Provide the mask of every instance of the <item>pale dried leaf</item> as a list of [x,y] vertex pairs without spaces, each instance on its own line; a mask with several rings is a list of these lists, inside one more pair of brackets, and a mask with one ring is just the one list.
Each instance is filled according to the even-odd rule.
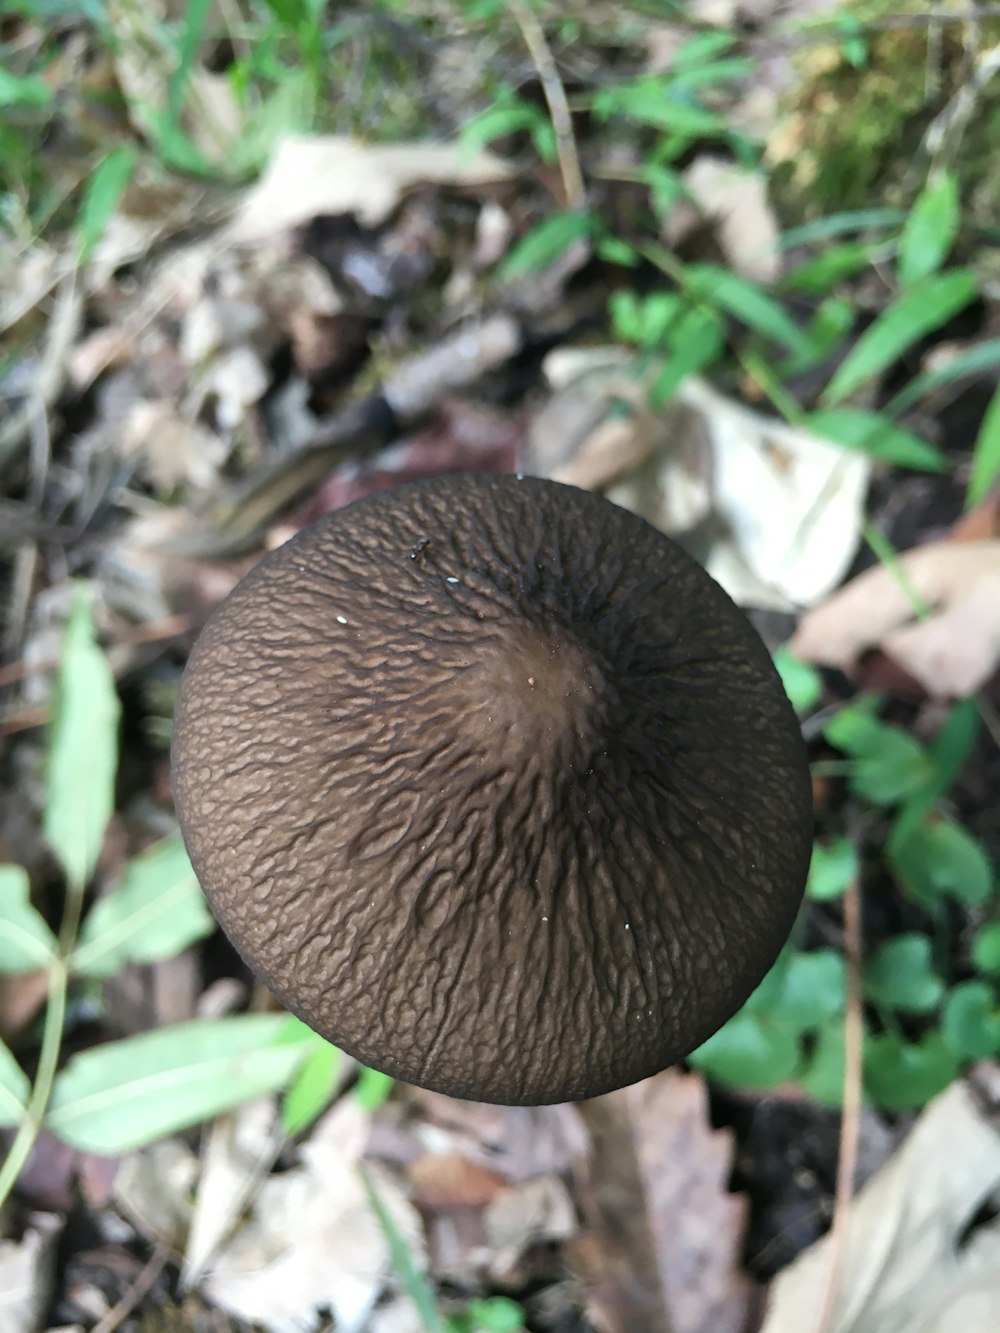
[[151,400],[135,404],[127,413],[119,435],[119,448],[124,457],[137,457],[140,461],[140,471],[158,493],[168,493],[181,484],[188,485],[197,490],[207,490],[217,482],[219,470],[227,457],[229,446],[224,440],[197,421],[186,418],[174,404],[165,400]]
[[[1000,663],[1000,542],[944,542],[931,543],[905,553],[899,561],[903,577],[881,565],[865,572],[803,618],[790,648],[803,661],[849,669],[866,649],[880,647],[921,682],[930,694],[963,697],[979,688]],[[918,622],[914,595],[939,613]]]
[[[296,1333],[321,1326],[320,1311],[329,1306],[342,1333],[361,1333],[391,1270],[387,1241],[369,1203],[357,1168],[367,1135],[368,1117],[353,1099],[343,1099],[319,1123],[301,1150],[301,1165],[265,1181],[256,1197],[249,1221],[218,1254],[204,1285],[211,1300],[233,1315],[252,1321],[273,1333]],[[418,1265],[423,1263],[424,1240],[418,1216],[392,1178],[369,1165],[378,1192]]]
[[566,1186],[558,1176],[550,1173],[523,1182],[497,1195],[485,1209],[484,1222],[491,1253],[490,1271],[500,1280],[510,1272],[521,1257],[531,1246],[547,1242],[565,1241],[575,1234],[577,1227],[575,1207]]
[[698,216],[713,223],[719,246],[731,269],[756,282],[773,283],[780,277],[781,267],[779,244],[780,229],[768,198],[766,177],[760,171],[753,171],[720,157],[704,155],[697,158],[683,174],[683,181],[692,199],[694,215],[690,206],[674,209],[668,216],[665,240],[675,246],[693,229]]
[[[902,1148],[859,1195],[852,1208],[843,1262],[841,1288],[829,1333],[996,1333],[1000,1296],[1000,1222],[996,1217],[968,1231],[976,1217],[1000,1201],[1000,1135],[995,1124],[983,1114],[967,1083],[958,1082],[933,1101],[921,1115]],[[775,1280],[763,1333],[798,1333],[815,1325],[824,1299],[831,1244],[829,1236],[809,1250]]]
[[124,1157],[113,1185],[116,1205],[142,1235],[151,1240],[163,1242],[182,1251],[190,1222],[192,1191],[198,1176],[199,1166],[197,1157],[179,1140],[168,1139]]
[[38,1214],[32,1217],[18,1240],[0,1240],[0,1333],[34,1333],[43,1326],[43,1317],[50,1304],[56,1243],[62,1223],[59,1218],[46,1214]]
[[201,1171],[185,1248],[181,1280],[184,1288],[189,1289],[200,1279],[212,1256],[232,1229],[259,1179],[273,1164],[282,1143],[275,1098],[259,1099],[215,1120],[208,1130],[201,1160]]
[[231,238],[240,241],[263,239],[322,215],[353,214],[365,226],[375,226],[387,219],[408,190],[423,183],[473,187],[510,178],[512,169],[497,156],[484,152],[469,155],[457,145],[422,143],[377,146],[342,136],[293,136],[282,141],[259,182],[250,190],[231,228]]

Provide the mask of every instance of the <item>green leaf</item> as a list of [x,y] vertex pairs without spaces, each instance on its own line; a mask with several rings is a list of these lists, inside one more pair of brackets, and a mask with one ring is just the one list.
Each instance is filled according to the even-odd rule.
[[889,862],[916,900],[930,911],[942,896],[949,896],[968,906],[981,906],[992,897],[994,881],[992,865],[981,844],[962,826],[941,816],[918,827],[906,841],[890,847]]
[[9,1128],[18,1125],[23,1119],[31,1091],[30,1081],[7,1046],[0,1040],[0,1128]]
[[942,172],[927,183],[916,201],[903,229],[897,265],[897,272],[902,285],[908,287],[938,271],[948,258],[957,236],[960,214],[958,186],[954,176],[948,172]]
[[360,1173],[370,1206],[376,1217],[388,1245],[392,1264],[401,1285],[415,1307],[424,1333],[445,1333],[446,1326],[438,1308],[434,1291],[425,1273],[418,1267],[407,1241],[379,1194],[374,1177],[367,1167],[361,1165]]
[[865,1079],[867,1090],[873,1102],[884,1109],[897,1110],[921,1107],[951,1082],[958,1072],[959,1061],[945,1043],[941,1034],[935,1031],[927,1035],[918,1043],[909,1043],[897,1035],[870,1036],[865,1047]]
[[574,243],[590,235],[593,223],[591,215],[587,212],[570,210],[551,215],[526,234],[507,257],[500,269],[501,280],[508,280],[516,276],[541,269],[561,258]]
[[123,146],[112,151],[101,160],[89,176],[84,193],[76,229],[80,262],[85,262],[104,233],[121,200],[135,166],[137,155],[133,146]]
[[944,992],[943,982],[933,969],[931,958],[931,942],[926,936],[914,933],[900,935],[883,943],[865,964],[863,971],[864,992],[874,1003],[888,1009],[920,1013],[929,1012],[936,1008]]
[[827,844],[819,843],[814,844],[806,890],[808,897],[814,901],[828,901],[841,897],[848,885],[859,876],[859,860],[855,846],[847,837],[841,837]]
[[822,397],[823,404],[830,406],[842,401],[868,381],[895,363],[905,352],[929,333],[939,328],[973,301],[978,293],[975,275],[967,270],[953,270],[942,274],[929,276],[902,292],[862,335],[838,369]]
[[833,237],[868,230],[888,230],[904,223],[908,215],[903,210],[892,208],[871,209],[847,211],[815,220],[787,230],[781,235],[779,243],[782,250],[829,239]]
[[974,449],[970,480],[966,497],[966,504],[969,508],[984,499],[1000,476],[1000,385],[992,396],[979,429]]
[[120,710],[113,677],[106,658],[97,646],[91,614],[91,597],[89,587],[79,584],[66,627],[62,657],[48,739],[46,804],[43,819],[45,837],[63,868],[70,886],[79,890],[87,884],[96,865],[106,827],[114,807],[114,784],[117,761],[117,735]]
[[30,886],[27,874],[19,865],[0,865],[0,973],[20,974],[46,968],[57,952],[57,940],[41,915],[30,903]]
[[777,1012],[781,1022],[798,1032],[819,1028],[844,1011],[845,1001],[845,966],[843,957],[830,948],[806,952],[796,952],[792,958],[786,974]]
[[668,339],[669,347],[663,368],[650,387],[649,398],[654,407],[662,406],[673,394],[684,380],[711,365],[720,356],[725,344],[724,334],[720,320],[714,311],[698,307],[687,311],[672,328]]
[[128,863],[118,887],[97,902],[84,921],[72,963],[73,971],[91,977],[110,976],[128,962],[146,963],[173,956],[195,941],[211,933],[215,924],[178,833],[162,840]]
[[704,300],[725,310],[731,315],[764,336],[787,347],[794,352],[799,351],[808,340],[806,331],[799,327],[779,303],[753,283],[728,270],[713,265],[701,264],[687,266],[686,276],[691,288]]
[[790,651],[786,643],[774,651],[773,660],[786,692],[796,712],[801,715],[807,713],[816,706],[822,690],[822,676],[816,668],[797,659]]
[[38,76],[34,75],[19,76],[0,66],[0,111],[14,106],[31,107],[39,107],[48,106],[55,98],[55,89]]
[[340,1050],[314,1033],[312,1047],[287,1090],[282,1101],[281,1114],[282,1125],[286,1135],[296,1135],[311,1125],[326,1108],[337,1085],[343,1058]]
[[958,702],[951,710],[927,750],[930,771],[926,785],[907,800],[893,824],[886,847],[890,859],[920,828],[940,798],[948,792],[964,767],[981,729],[981,721],[975,699]]
[[972,981],[956,986],[949,994],[943,1007],[941,1029],[948,1047],[960,1058],[974,1060],[1000,1055],[1000,1013],[992,987],[982,982]]
[[816,1101],[826,1106],[836,1106],[842,1104],[843,1094],[845,1058],[845,1028],[843,1022],[828,1024],[819,1031],[816,1044],[803,1070],[797,1080],[805,1092]]
[[931,391],[961,379],[978,377],[1000,365],[1000,339],[990,339],[966,348],[958,352],[943,365],[917,375],[885,405],[884,411],[892,416],[904,411]]
[[939,450],[913,433],[876,412],[845,406],[817,410],[808,417],[807,424],[816,434],[848,448],[857,450],[872,457],[898,466],[933,472],[948,471],[948,462]]
[[380,1107],[389,1095],[395,1081],[391,1076],[365,1066],[360,1066],[358,1085],[355,1089],[355,1098],[364,1110],[372,1113]]
[[977,969],[981,972],[1000,977],[1000,921],[995,921],[983,927],[975,937],[972,948],[972,958]]
[[893,804],[912,794],[926,783],[931,773],[930,762],[922,747],[909,735],[898,728],[881,722],[873,716],[871,704],[858,702],[843,709],[824,727],[824,735],[829,742],[855,759],[850,778],[851,788],[859,795],[877,804]]
[[825,294],[842,281],[866,268],[871,261],[873,245],[863,242],[847,242],[823,251],[799,265],[788,273],[781,283],[783,289],[802,292],[813,295]]
[[475,1333],[519,1333],[524,1328],[525,1314],[522,1306],[506,1297],[495,1296],[484,1299],[472,1299],[468,1307],[469,1328]]
[[309,1051],[306,1037],[290,1041],[285,1014],[242,1016],[187,1022],[87,1050],[73,1057],[56,1078],[47,1124],[54,1134],[72,1146],[113,1156],[191,1127],[251,1099],[285,1087]]
[[799,1062],[799,1044],[797,1034],[792,1028],[745,1010],[738,1013],[689,1057],[690,1062],[718,1081],[740,1087],[765,1087],[781,1083],[792,1076]]

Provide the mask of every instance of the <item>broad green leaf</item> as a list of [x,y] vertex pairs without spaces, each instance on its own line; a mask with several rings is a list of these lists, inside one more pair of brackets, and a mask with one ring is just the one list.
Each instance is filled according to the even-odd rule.
[[464,1324],[461,1315],[455,1325],[456,1333],[520,1333],[524,1330],[526,1316],[523,1307],[515,1301],[505,1297],[494,1296],[484,1299],[474,1299],[470,1301]]
[[773,655],[774,664],[780,676],[787,695],[797,713],[802,714],[808,713],[817,703],[822,690],[822,678],[818,670],[812,666],[797,659],[785,644],[778,648]]
[[844,406],[817,410],[808,417],[808,427],[818,435],[846,447],[898,466],[933,472],[948,471],[948,461],[937,448],[879,413],[857,408]]
[[359,1072],[359,1078],[355,1093],[355,1097],[364,1110],[373,1112],[386,1100],[395,1082],[391,1076],[363,1065]]
[[209,911],[179,834],[165,838],[128,863],[118,887],[97,902],[85,918],[71,966],[75,972],[92,977],[110,976],[127,962],[150,962],[170,957],[214,930],[214,919]]
[[253,1098],[279,1090],[288,1084],[309,1051],[307,1035],[291,1041],[286,1016],[278,1013],[192,1021],[89,1049],[73,1057],[56,1078],[47,1123],[52,1132],[68,1144],[85,1150],[112,1155],[136,1148],[193,1126]]
[[908,350],[929,333],[939,328],[973,301],[978,293],[975,275],[967,270],[956,269],[942,274],[930,276],[915,283],[900,294],[860,337],[833,377],[822,397],[823,405],[830,406],[841,402],[868,381],[891,366]]
[[897,264],[897,272],[901,283],[908,287],[939,270],[948,258],[957,235],[960,216],[959,194],[956,179],[950,172],[943,172],[927,183],[914,205],[903,230]]
[[45,837],[62,866],[71,887],[80,889],[88,883],[97,861],[107,824],[114,807],[114,784],[117,761],[117,735],[120,708],[113,677],[107,661],[96,642],[91,613],[91,593],[86,585],[79,586],[68,618],[48,740],[46,799],[43,821]]
[[30,904],[30,886],[27,874],[20,865],[0,865],[0,973],[15,974],[30,972],[47,967],[57,950],[57,941],[41,914]]
[[841,837],[827,844],[818,842],[814,844],[806,890],[808,897],[814,901],[827,901],[841,897],[848,885],[859,876],[859,860],[855,846],[847,837]]
[[543,268],[562,257],[573,244],[590,235],[593,223],[591,215],[584,211],[565,211],[551,215],[525,235],[508,256],[501,267],[500,276],[504,280]]
[[676,72],[699,67],[732,50],[735,43],[735,37],[730,33],[716,29],[699,33],[682,42],[676,51],[671,62],[671,77]]
[[764,1016],[741,1011],[688,1058],[690,1062],[716,1080],[735,1086],[760,1087],[775,1085],[791,1077],[799,1062],[799,1044],[796,1032],[790,1027],[770,1020]]
[[931,772],[929,759],[919,743],[901,729],[881,722],[873,716],[868,704],[857,703],[844,709],[825,726],[824,734],[830,743],[843,750],[855,760],[850,773],[850,785],[857,794],[877,804],[892,804],[901,801],[926,783]]
[[888,1009],[919,1013],[926,1013],[936,1008],[944,992],[943,982],[933,969],[931,958],[931,942],[925,935],[910,933],[897,936],[883,943],[865,963],[863,971],[863,984],[865,995],[876,1004]]
[[902,844],[894,842],[890,850],[890,863],[920,904],[930,911],[944,894],[968,906],[981,906],[989,901],[993,892],[994,880],[991,862],[979,841],[960,825],[946,818],[937,818],[921,824]]
[[981,730],[981,721],[975,699],[967,699],[955,704],[927,749],[930,770],[927,783],[906,801],[892,827],[886,846],[890,859],[920,829],[940,798],[949,791],[961,772]]
[[670,398],[684,380],[711,365],[721,353],[726,343],[721,323],[715,312],[698,307],[690,310],[678,320],[670,333],[664,366],[652,384],[649,392],[650,402],[655,406],[661,406]]
[[77,224],[77,238],[80,261],[85,263],[103,235],[108,224],[117,209],[134,169],[137,158],[136,149],[127,145],[113,150],[102,159],[88,177]]
[[843,1011],[845,1002],[845,966],[843,957],[832,949],[823,949],[807,952],[797,952],[792,958],[786,974],[776,1014],[782,1022],[798,1032],[819,1028]]
[[841,281],[861,271],[870,264],[873,246],[864,242],[847,242],[840,245],[832,247],[805,261],[789,272],[782,282],[783,289],[818,295],[827,293]]
[[1000,921],[995,921],[983,927],[975,937],[972,949],[973,961],[978,971],[1000,977]]
[[845,1054],[845,1029],[842,1021],[835,1024],[828,1024],[819,1031],[814,1049],[797,1081],[812,1098],[824,1105],[833,1106],[840,1105],[843,1097]]
[[875,716],[876,701],[870,696],[856,701],[844,707],[825,724],[822,733],[828,742],[848,755],[859,757],[877,753],[889,727]]
[[778,301],[771,297],[758,286],[730,271],[714,265],[701,264],[688,266],[686,276],[692,288],[704,300],[723,309],[731,315],[764,336],[797,352],[808,340],[807,333],[795,323]]
[[13,1055],[4,1043],[0,1041],[0,1128],[9,1128],[18,1125],[22,1120],[31,1092],[30,1082]]
[[974,1060],[1000,1055],[1000,1010],[993,988],[982,982],[972,981],[956,986],[947,997],[942,1012],[941,1030],[948,1047],[960,1058]]
[[1000,476],[1000,385],[991,398],[979,430],[974,449],[971,473],[966,499],[967,506],[971,507],[984,499]]
[[297,1135],[314,1122],[327,1106],[336,1087],[343,1060],[342,1051],[313,1033],[313,1041],[304,1060],[284,1096],[281,1109],[282,1127],[287,1135]]
[[882,1108],[896,1110],[921,1107],[951,1082],[958,1072],[959,1060],[945,1043],[941,1034],[936,1031],[929,1034],[918,1043],[910,1043],[895,1035],[878,1035],[868,1039],[865,1050],[865,1084],[872,1101]]
[[36,75],[19,76],[0,66],[0,110],[16,106],[29,107],[40,107],[49,105],[55,97],[55,88],[51,86],[42,78]]

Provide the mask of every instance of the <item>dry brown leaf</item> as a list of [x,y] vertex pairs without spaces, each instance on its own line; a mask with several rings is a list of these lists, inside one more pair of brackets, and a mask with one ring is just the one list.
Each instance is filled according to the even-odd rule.
[[[1000,1137],[995,1120],[985,1116],[968,1084],[959,1081],[933,1101],[921,1115],[902,1148],[859,1195],[852,1208],[838,1300],[829,1333],[997,1333],[1000,1304],[1000,1222],[996,1217],[976,1225],[1000,1199]],[[830,1260],[829,1236],[810,1249],[778,1278],[772,1288],[764,1333],[800,1333],[815,1326],[823,1303]]]
[[779,241],[780,229],[768,198],[766,177],[760,171],[753,171],[720,157],[706,154],[697,158],[683,174],[684,183],[692,202],[670,211],[664,239],[674,247],[697,226],[700,218],[713,223],[719,247],[731,268],[751,280],[764,283],[776,282],[781,272]]
[[391,214],[407,191],[421,183],[474,187],[510,178],[512,169],[497,156],[484,152],[469,154],[456,145],[427,143],[375,145],[340,136],[296,136],[283,140],[259,182],[249,192],[229,232],[236,242],[263,239],[322,215],[353,214],[365,226],[377,226]]
[[482,1208],[510,1187],[503,1177],[483,1166],[472,1162],[459,1153],[423,1154],[410,1165],[407,1173],[414,1187],[413,1202],[428,1209],[463,1208]]
[[700,1076],[670,1071],[585,1105],[585,1118],[594,1138],[593,1166],[581,1192],[592,1238],[578,1255],[596,1282],[599,1312],[609,1328],[660,1333],[741,1333],[747,1323],[752,1288],[738,1264],[747,1203],[727,1190],[732,1153],[731,1135],[709,1126],[707,1093]]
[[[1000,542],[944,542],[929,544],[905,553],[900,560],[902,579],[888,567],[879,566],[865,572],[803,618],[790,648],[803,661],[849,669],[866,649],[880,647],[934,696],[964,697],[978,690],[1000,663]],[[917,620],[913,595],[938,612],[925,620]]]

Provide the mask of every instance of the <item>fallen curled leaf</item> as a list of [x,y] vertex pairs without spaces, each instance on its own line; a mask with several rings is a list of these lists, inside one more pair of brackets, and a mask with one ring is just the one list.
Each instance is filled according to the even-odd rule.
[[[839,1291],[828,1333],[995,1333],[1000,1302],[1000,1224],[994,1210],[1000,1184],[1000,1136],[995,1116],[984,1112],[968,1083],[958,1081],[933,1101],[921,1115],[903,1146],[852,1204]],[[796,1333],[816,1327],[825,1296],[831,1244],[829,1236],[812,1247],[778,1277],[772,1289],[763,1333]]]
[[[1000,542],[944,542],[919,547],[901,556],[899,571],[880,566],[865,572],[804,617],[789,647],[803,661],[850,670],[864,651],[877,646],[919,682],[930,695],[962,698],[978,690],[1000,665]],[[918,617],[920,602],[933,611],[925,620]]]
[[484,152],[468,154],[455,144],[423,144],[374,145],[339,136],[295,136],[284,139],[258,183],[250,190],[232,227],[232,239],[242,242],[264,238],[322,215],[354,214],[364,226],[377,226],[389,216],[407,191],[421,183],[474,187],[508,178],[512,170],[497,156]]
[[598,1325],[616,1331],[642,1329],[649,1333],[741,1333],[747,1323],[753,1287],[740,1269],[739,1254],[746,1217],[746,1200],[727,1192],[733,1145],[728,1132],[714,1130],[709,1123],[707,1090],[700,1076],[672,1070],[584,1105],[584,1114],[594,1139],[593,1163],[581,1182],[582,1207],[589,1235],[573,1252],[593,1292]]

